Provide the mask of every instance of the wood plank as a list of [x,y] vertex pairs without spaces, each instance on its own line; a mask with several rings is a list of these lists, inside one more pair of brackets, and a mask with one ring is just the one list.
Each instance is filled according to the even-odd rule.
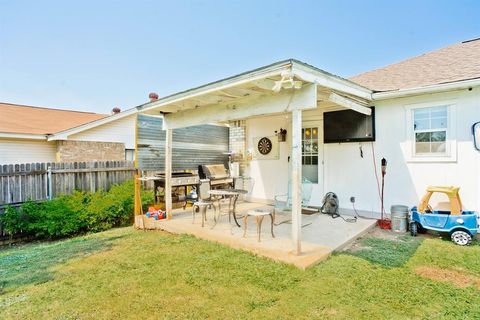
[[292,237],[293,253],[297,255],[301,255],[301,230],[302,210],[301,206],[302,198],[302,164],[301,160],[302,154],[302,139],[301,135],[302,129],[302,110],[294,110],[292,113],[292,138],[291,174],[291,183],[292,205]]
[[277,94],[272,94],[268,96],[263,96],[253,99],[246,99],[241,102],[229,104],[222,104],[206,106],[201,108],[190,110],[182,111],[164,116],[164,129],[173,129],[211,123],[216,123],[247,118],[249,117],[288,112],[298,109],[313,109],[317,107],[317,94],[316,85],[305,85],[302,89],[296,90],[283,90]]

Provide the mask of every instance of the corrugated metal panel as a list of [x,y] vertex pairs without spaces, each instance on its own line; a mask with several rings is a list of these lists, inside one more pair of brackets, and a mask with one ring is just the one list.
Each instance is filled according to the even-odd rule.
[[[229,137],[229,132],[228,127],[211,125],[203,125],[185,128],[175,129],[173,133],[173,170],[196,170],[200,164],[213,164],[222,163],[226,165],[228,161]],[[161,118],[143,115],[138,115],[138,158],[139,168],[143,170],[164,170],[165,131],[162,129],[163,119]]]

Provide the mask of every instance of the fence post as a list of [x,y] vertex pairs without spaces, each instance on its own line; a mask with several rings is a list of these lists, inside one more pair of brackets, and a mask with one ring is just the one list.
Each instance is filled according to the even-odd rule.
[[52,200],[53,196],[52,193],[52,171],[51,166],[48,166],[47,171],[47,176],[48,194],[48,200]]

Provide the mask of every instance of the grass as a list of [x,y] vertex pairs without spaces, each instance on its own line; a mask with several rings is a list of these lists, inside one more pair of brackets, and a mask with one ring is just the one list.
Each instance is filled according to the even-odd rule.
[[387,267],[400,267],[408,261],[410,257],[414,255],[417,249],[421,245],[422,238],[417,238],[406,235],[395,240],[391,240],[380,238],[368,237],[361,240],[362,249],[352,252],[353,255],[363,258],[368,261],[374,263]]
[[[0,294],[0,319],[203,319],[207,318],[236,319],[256,318],[273,319],[477,319],[480,312],[480,289],[475,283],[480,277],[480,246],[460,247],[438,239],[427,239],[423,241],[404,239],[395,244],[381,239],[364,240],[363,248],[354,252],[335,255],[325,262],[306,271],[188,236],[175,236],[160,232],[145,232],[122,228],[74,239],[44,244],[34,244],[0,250],[0,272],[3,290]],[[461,284],[427,274],[430,270],[441,270],[457,277],[468,275]]]

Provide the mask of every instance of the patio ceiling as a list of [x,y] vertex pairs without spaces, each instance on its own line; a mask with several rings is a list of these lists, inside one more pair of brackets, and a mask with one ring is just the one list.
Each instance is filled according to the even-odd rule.
[[[331,108],[348,108],[366,114],[370,114],[371,91],[352,82],[296,60],[287,60],[264,67],[162,98],[139,107],[139,112],[154,115],[164,115],[168,129],[204,123],[225,122],[261,115],[292,111],[294,109]],[[274,91],[275,84],[286,75],[290,75],[291,80],[296,82],[298,89],[287,89],[283,88],[279,91]]]

